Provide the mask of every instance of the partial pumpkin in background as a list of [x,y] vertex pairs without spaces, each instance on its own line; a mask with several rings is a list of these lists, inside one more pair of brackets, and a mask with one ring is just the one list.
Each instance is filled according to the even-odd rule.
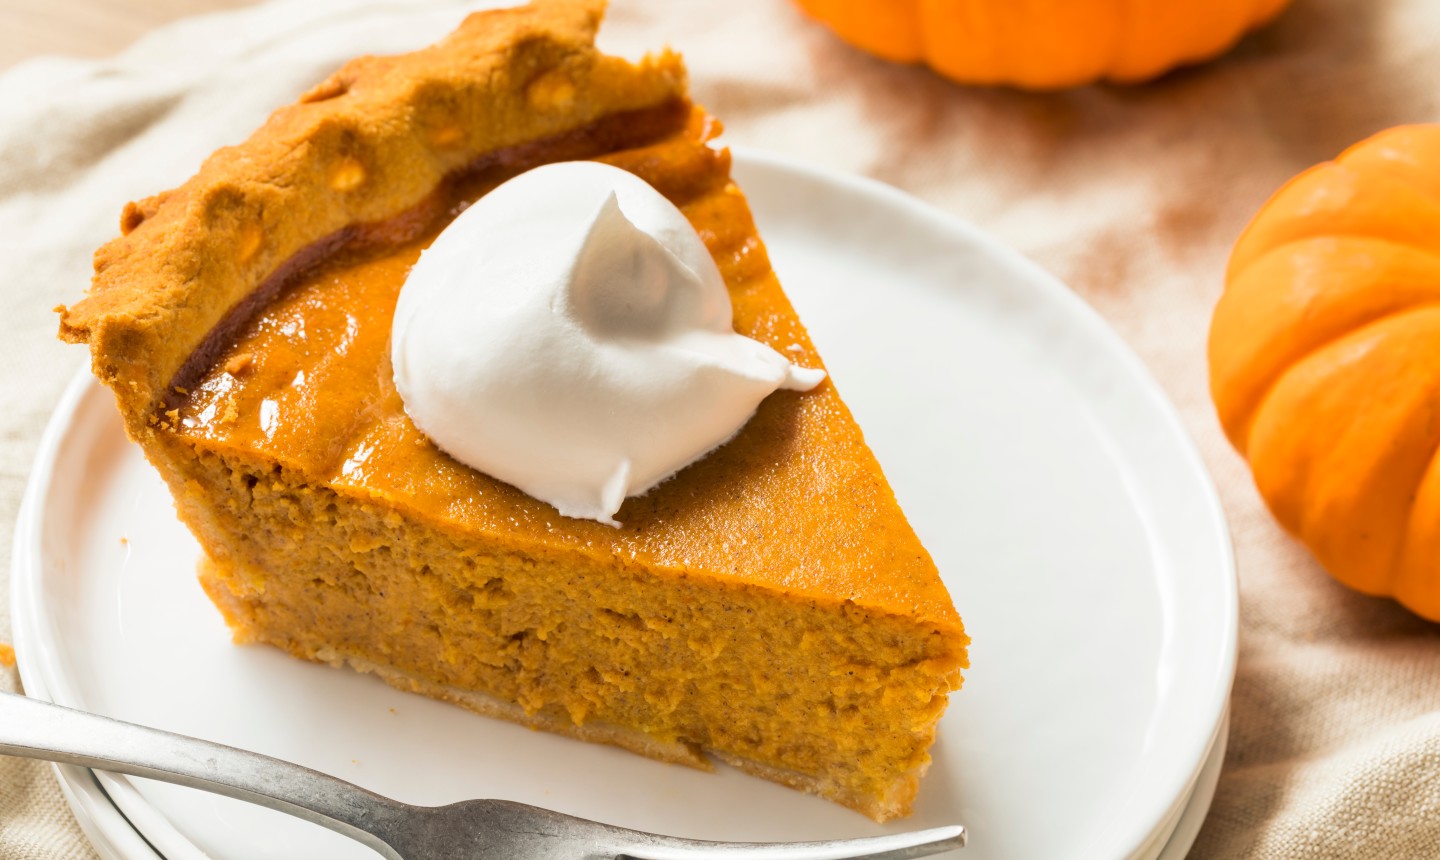
[[799,6],[852,45],[888,60],[909,63],[924,62],[944,76],[965,84],[1009,85],[1027,89],[1056,89],[1098,82],[1135,83],[1154,78],[1180,65],[1208,60],[1228,50],[1248,31],[1273,19],[1291,0],[796,0]]
[[1440,125],[1392,128],[1293,178],[1263,206],[1236,244],[1210,331],[1209,352],[1212,395],[1227,436],[1250,463],[1259,491],[1279,521],[1306,544],[1325,568],[1341,582],[1367,594],[1390,596],[1429,620],[1440,620],[1440,328]]

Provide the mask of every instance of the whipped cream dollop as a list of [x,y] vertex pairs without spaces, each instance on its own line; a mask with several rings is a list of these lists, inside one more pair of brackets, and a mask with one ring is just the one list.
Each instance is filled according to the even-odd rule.
[[554,506],[562,515],[617,525],[614,516],[627,496],[640,495],[731,438],[749,420],[762,400],[778,389],[808,390],[824,380],[824,370],[799,368],[778,352],[733,330],[732,307],[722,276],[700,237],[678,209],[643,180],[623,170],[592,162],[567,162],[535,168],[503,184],[461,213],[422,254],[400,292],[391,343],[395,384],[411,418],[422,432],[453,457]]

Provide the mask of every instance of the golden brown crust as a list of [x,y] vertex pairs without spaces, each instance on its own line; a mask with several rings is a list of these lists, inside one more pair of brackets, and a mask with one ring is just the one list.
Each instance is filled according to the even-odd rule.
[[538,0],[527,7],[473,13],[454,33],[432,47],[398,57],[359,57],[273,116],[244,143],[217,151],[184,186],[126,206],[120,220],[122,235],[95,253],[95,276],[88,297],[61,312],[60,337],[90,344],[95,374],[115,391],[131,435],[143,434],[177,371],[227,313],[300,250],[351,225],[379,221],[419,204],[447,176],[491,152],[579,129],[606,115],[655,107],[685,97],[685,75],[678,57],[666,52],[634,64],[596,52],[592,42],[605,4],[599,0]]

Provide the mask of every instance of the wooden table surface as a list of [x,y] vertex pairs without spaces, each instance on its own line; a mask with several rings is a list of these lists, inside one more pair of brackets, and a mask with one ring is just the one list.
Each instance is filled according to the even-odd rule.
[[63,54],[85,57],[105,56],[119,51],[150,30],[172,20],[194,14],[251,5],[258,0],[0,0],[0,70],[29,57],[44,54]]

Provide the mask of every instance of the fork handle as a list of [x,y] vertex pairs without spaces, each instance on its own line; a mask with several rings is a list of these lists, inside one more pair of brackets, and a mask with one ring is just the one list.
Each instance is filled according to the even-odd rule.
[[216,793],[285,812],[350,836],[393,860],[400,856],[376,835],[395,820],[403,805],[326,774],[260,754],[47,703],[17,694],[0,693],[0,754],[58,762],[159,780]]

